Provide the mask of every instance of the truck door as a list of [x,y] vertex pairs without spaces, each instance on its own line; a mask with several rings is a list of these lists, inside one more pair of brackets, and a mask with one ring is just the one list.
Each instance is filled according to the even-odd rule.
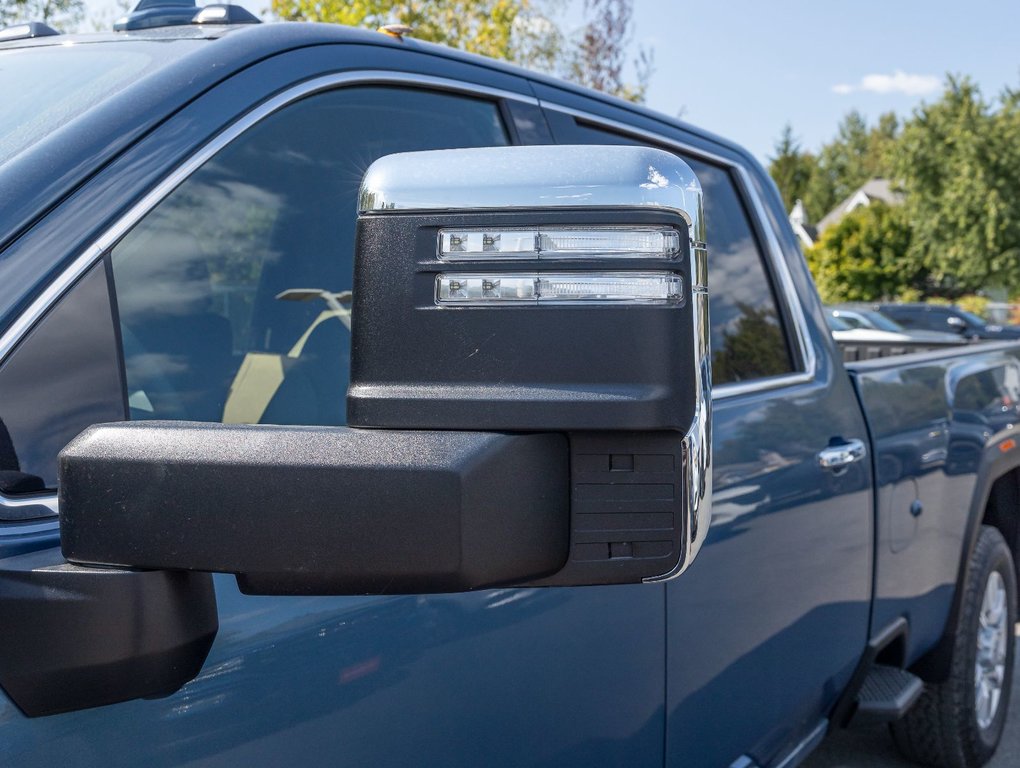
[[[436,57],[361,46],[322,46],[267,60],[207,94],[144,140],[95,181],[109,195],[118,169],[132,168],[114,224],[88,236],[97,255],[79,280],[19,342],[0,370],[0,422],[12,427],[0,450],[17,472],[38,478],[27,486],[41,505],[31,528],[34,546],[56,546],[56,526],[45,503],[52,503],[55,450],[99,413],[105,419],[173,419],[300,424],[341,424],[348,373],[351,264],[357,188],[363,171],[378,156],[400,151],[513,143],[518,135],[506,102],[537,110],[525,80]],[[201,675],[172,696],[29,720],[0,695],[0,763],[12,765],[296,765],[662,765],[664,736],[665,588],[661,585],[560,589],[506,589],[459,595],[332,598],[242,597],[232,577],[216,578],[220,631]],[[77,392],[88,407],[74,408],[45,396],[49,376],[68,383],[78,376],[89,385]],[[51,345],[53,337],[71,340],[86,335],[91,369],[77,356]],[[0,523],[0,551],[12,553],[28,523]],[[38,226],[87,226],[92,221],[63,208]],[[182,138],[191,140],[190,159],[157,166]],[[17,485],[2,497],[8,509],[18,507]],[[18,416],[26,406],[36,409],[31,421]],[[154,169],[138,184],[138,167]],[[137,204],[139,188],[154,189]]]
[[713,385],[713,521],[704,550],[689,570],[667,587],[667,766],[727,766],[746,755],[761,765],[770,765],[824,735],[824,718],[848,679],[866,643],[871,582],[872,513],[870,464],[865,460],[836,471],[821,469],[817,455],[833,441],[868,438],[859,408],[843,370],[816,361],[818,352],[828,355],[829,344],[810,337],[817,329],[806,326],[788,269],[742,157],[701,137],[686,135],[638,115],[591,102],[554,88],[535,84],[557,142],[575,144],[641,143],[676,151],[695,169],[704,190],[708,247]]

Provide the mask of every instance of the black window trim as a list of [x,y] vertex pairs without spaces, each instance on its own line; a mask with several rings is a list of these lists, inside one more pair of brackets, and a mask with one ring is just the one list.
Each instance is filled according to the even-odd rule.
[[592,113],[566,106],[542,98],[539,102],[543,109],[562,113],[594,126],[670,148],[723,168],[728,171],[747,214],[755,236],[764,241],[765,266],[772,282],[779,311],[792,331],[792,362],[796,370],[789,374],[715,385],[712,392],[713,400],[720,400],[746,394],[809,383],[816,378],[818,361],[808,330],[806,315],[776,234],[769,225],[763,203],[746,168],[740,163],[670,137],[623,123]]

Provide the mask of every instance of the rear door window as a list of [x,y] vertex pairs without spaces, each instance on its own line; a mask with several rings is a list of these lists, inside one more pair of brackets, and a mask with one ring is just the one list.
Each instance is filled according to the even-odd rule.
[[[677,153],[691,166],[703,186],[708,251],[709,292],[713,378],[714,385],[768,378],[793,372],[794,368],[771,280],[766,268],[763,255],[744,206],[728,170],[722,167],[682,153]],[[571,129],[570,143],[645,145],[647,143],[578,121]]]

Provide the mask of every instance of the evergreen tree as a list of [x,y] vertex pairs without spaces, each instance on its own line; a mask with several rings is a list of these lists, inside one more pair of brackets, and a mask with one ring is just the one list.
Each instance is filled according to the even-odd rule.
[[797,200],[805,197],[810,180],[817,166],[817,162],[812,155],[801,150],[799,142],[794,136],[792,126],[787,124],[775,146],[775,155],[769,159],[768,171],[779,189],[786,210],[790,211]]

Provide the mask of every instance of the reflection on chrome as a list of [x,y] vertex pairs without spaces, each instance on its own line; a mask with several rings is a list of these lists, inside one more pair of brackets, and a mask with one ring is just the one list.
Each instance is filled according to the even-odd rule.
[[359,212],[377,212],[389,210],[459,210],[581,207],[650,208],[666,209],[679,213],[688,224],[693,247],[704,247],[705,235],[701,184],[690,167],[677,156],[659,149],[627,146],[570,146],[558,145],[479,148],[392,154],[374,162],[364,177],[359,197]]
[[[707,281],[707,252],[702,241],[691,250],[691,260],[694,346],[697,363],[695,371],[697,377],[696,388],[698,394],[693,424],[684,439],[683,449],[684,475],[687,497],[687,524],[684,531],[683,551],[677,564],[671,571],[644,581],[652,582],[668,580],[680,575],[695,558],[707,536],[711,520],[712,500],[711,375],[709,301]],[[700,212],[701,198],[699,194],[698,207]]]

